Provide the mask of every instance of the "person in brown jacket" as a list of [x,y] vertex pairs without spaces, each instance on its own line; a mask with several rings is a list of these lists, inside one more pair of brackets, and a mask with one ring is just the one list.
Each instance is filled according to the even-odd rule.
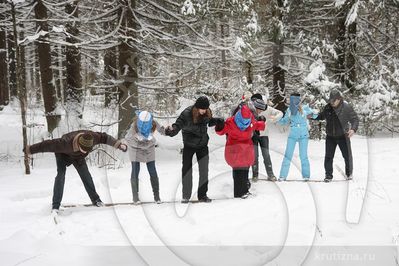
[[100,144],[106,144],[127,152],[127,146],[114,138],[105,133],[89,131],[90,130],[80,130],[65,134],[60,138],[50,140],[46,140],[26,147],[27,154],[31,154],[47,152],[51,152],[55,153],[57,168],[57,175],[55,179],[53,191],[52,208],[54,210],[58,210],[61,204],[63,193],[65,180],[66,168],[72,164],[76,169],[91,200],[94,205],[100,207],[104,206],[104,204],[101,200],[95,189],[95,186],[87,165],[85,159],[92,150],[95,145]]

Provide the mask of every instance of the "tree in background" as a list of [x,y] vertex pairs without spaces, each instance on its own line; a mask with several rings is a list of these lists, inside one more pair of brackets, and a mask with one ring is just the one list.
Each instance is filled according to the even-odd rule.
[[55,128],[57,127],[61,117],[57,112],[57,100],[55,87],[53,81],[53,76],[51,55],[51,51],[49,42],[46,37],[49,33],[48,22],[47,9],[42,0],[36,0],[34,9],[37,22],[37,31],[40,37],[36,41],[38,48],[39,61],[40,69],[40,73],[42,88],[42,92],[45,112],[45,116],[47,121],[48,132],[52,133]]

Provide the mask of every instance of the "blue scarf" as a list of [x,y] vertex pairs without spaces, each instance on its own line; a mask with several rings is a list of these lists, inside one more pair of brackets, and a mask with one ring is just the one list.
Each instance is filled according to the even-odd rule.
[[300,96],[290,96],[290,106],[289,106],[291,113],[292,116],[295,116],[298,112],[299,107],[301,99],[300,100]]
[[137,120],[137,124],[138,132],[147,139],[150,135],[152,130],[152,123],[153,119],[151,114],[150,116],[150,119],[147,121],[143,121],[139,119]]
[[235,114],[234,119],[234,120],[236,124],[240,130],[240,131],[244,131],[245,130],[249,127],[251,123],[251,119],[249,118],[243,118],[241,112],[241,110],[240,110]]

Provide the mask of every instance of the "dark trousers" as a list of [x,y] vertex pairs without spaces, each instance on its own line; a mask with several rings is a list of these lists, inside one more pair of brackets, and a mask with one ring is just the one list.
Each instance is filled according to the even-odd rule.
[[243,168],[233,168],[233,172],[234,190],[234,197],[240,197],[244,195],[248,192],[249,187],[248,185],[249,181],[248,179],[249,171],[249,167]]
[[[132,161],[131,163],[132,167],[131,176],[131,185],[133,197],[133,201],[138,201],[139,181],[138,179],[140,170],[140,162]],[[146,163],[148,172],[149,172],[150,176],[150,180],[155,200],[159,199],[159,180],[156,169],[155,165],[155,161],[151,161]]]
[[337,144],[341,152],[343,157],[345,161],[345,174],[348,176],[352,175],[353,169],[353,160],[352,156],[350,139],[345,136],[340,137],[336,137],[326,136],[326,151],[324,164],[326,177],[333,178],[333,161]]
[[196,154],[197,160],[199,167],[199,182],[197,195],[199,200],[207,196],[208,186],[208,177],[209,155],[209,151],[207,146],[200,148],[193,148],[185,146],[183,149],[182,184],[183,185],[182,189],[183,199],[190,199],[192,191],[192,159],[194,154]]
[[269,151],[269,140],[268,136],[254,136],[252,139],[254,145],[255,159],[254,165],[252,167],[253,176],[258,178],[259,172],[259,153],[258,146],[260,146],[264,164],[266,169],[267,175],[269,177],[275,176],[274,175],[272,167],[272,164]]
[[83,183],[84,187],[93,204],[100,199],[99,195],[97,194],[93,180],[91,175],[88,169],[85,159],[70,162],[64,155],[60,154],[55,154],[56,158],[57,170],[57,175],[55,179],[53,190],[53,200],[52,206],[55,210],[59,208],[62,200],[65,180],[66,167],[73,164],[79,175]]

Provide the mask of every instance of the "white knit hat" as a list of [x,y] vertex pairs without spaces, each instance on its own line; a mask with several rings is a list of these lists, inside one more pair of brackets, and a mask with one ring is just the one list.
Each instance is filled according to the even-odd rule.
[[140,120],[144,122],[146,122],[150,121],[151,117],[151,114],[147,111],[142,111],[141,113],[140,111],[139,118]]

